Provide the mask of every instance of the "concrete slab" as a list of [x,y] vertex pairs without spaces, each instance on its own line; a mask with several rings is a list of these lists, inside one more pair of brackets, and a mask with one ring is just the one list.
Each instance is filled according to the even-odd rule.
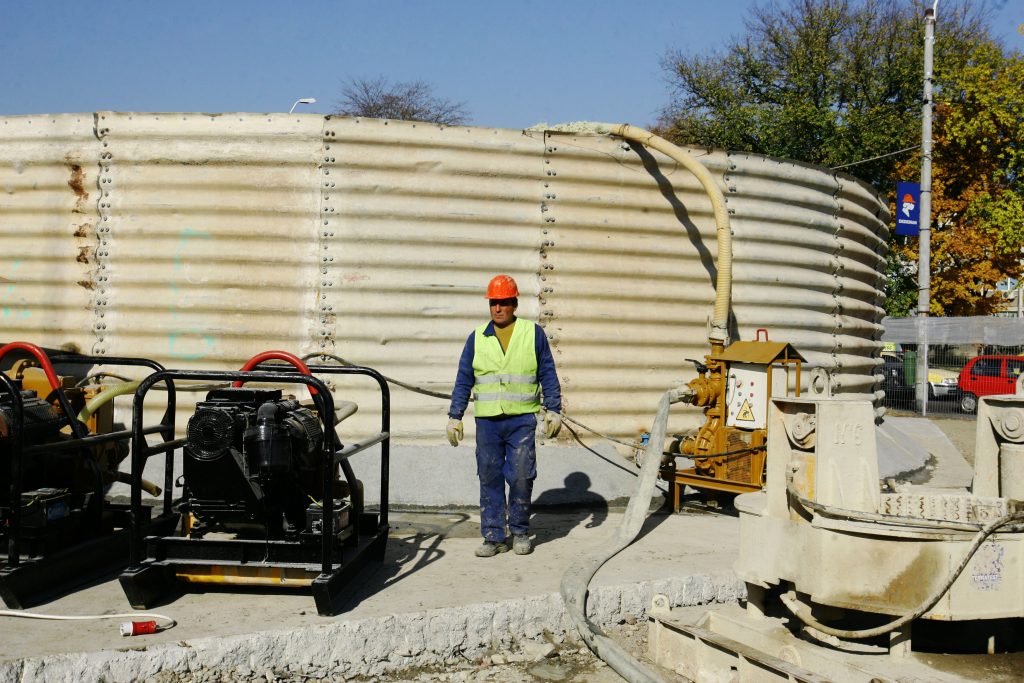
[[[336,661],[338,673],[368,675],[411,666],[439,663],[462,652],[507,646],[509,642],[542,637],[545,631],[561,640],[568,628],[558,590],[562,573],[580,553],[601,542],[621,520],[621,511],[538,510],[533,520],[538,547],[531,556],[508,553],[484,560],[472,553],[479,543],[478,516],[469,511],[394,514],[395,532],[383,567],[358,578],[349,597],[346,612],[333,618],[317,617],[311,596],[298,592],[191,592],[151,611],[175,617],[180,625],[164,633],[127,639],[118,636],[117,620],[96,622],[44,622],[4,619],[0,648],[0,682],[27,680],[83,680],[83,672],[97,670],[109,681],[141,679],[163,669],[248,667],[252,672],[278,661],[308,666]],[[643,618],[653,592],[668,592],[680,605],[736,599],[743,589],[730,571],[738,548],[738,519],[723,514],[654,514],[647,522],[638,541],[606,565],[595,578],[591,609],[600,623],[615,623],[629,617]],[[131,611],[117,582],[112,578],[32,610],[60,614],[107,614]]]
[[926,465],[930,456],[927,448],[917,443],[901,428],[898,419],[887,416],[882,424],[876,426],[876,445],[878,456],[879,475],[881,479],[904,476],[922,470]]
[[[918,455],[923,450],[929,457],[921,466],[927,470],[923,483],[930,488],[955,489],[966,489],[970,487],[973,477],[972,467],[942,429],[928,419],[916,417],[886,417],[885,425],[891,425],[892,433],[902,447]],[[896,476],[882,474],[882,456],[880,450],[880,476]],[[890,462],[896,462],[894,457]]]
[[[154,610],[177,618],[180,626],[165,633],[129,639],[118,636],[117,622],[42,622],[0,619],[0,681],[140,680],[160,671],[220,671],[239,679],[277,669],[278,664],[315,677],[335,674],[369,676],[410,667],[432,665],[529,640],[565,638],[570,631],[558,593],[562,574],[576,556],[605,539],[622,517],[613,504],[631,494],[636,479],[630,462],[605,445],[595,455],[581,448],[541,448],[536,500],[571,507],[537,508],[532,521],[538,547],[532,556],[505,554],[484,560],[472,556],[480,541],[472,447],[397,449],[392,467],[392,498],[398,505],[471,506],[442,510],[410,510],[392,515],[393,532],[385,562],[376,573],[365,573],[353,583],[344,614],[331,618],[318,617],[310,595],[302,592],[214,591],[188,593]],[[605,566],[596,577],[590,605],[598,624],[643,617],[654,592],[670,594],[675,605],[735,600],[743,590],[730,571],[738,550],[738,519],[724,515],[687,512],[651,516],[639,540]],[[933,485],[962,486],[970,482],[970,468],[942,432],[924,418],[889,418],[889,440],[901,449],[896,468],[918,469],[934,458]],[[114,576],[33,610],[62,614],[111,614],[131,611]],[[364,461],[352,463],[370,491],[374,490],[372,454],[360,454]]]

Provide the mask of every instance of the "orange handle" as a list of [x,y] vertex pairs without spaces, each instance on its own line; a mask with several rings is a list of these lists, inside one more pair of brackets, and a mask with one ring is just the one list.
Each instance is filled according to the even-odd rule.
[[[250,370],[266,360],[274,359],[287,361],[299,370],[301,374],[307,375],[311,375],[311,372],[306,364],[298,357],[288,352],[273,350],[260,353],[254,356],[244,364],[240,371],[246,371]],[[232,387],[242,387],[243,380],[238,380],[233,383]],[[316,395],[317,391],[314,387],[308,386],[311,395]]]
[[49,359],[43,349],[34,344],[26,342],[11,342],[0,348],[0,359],[9,351],[16,349],[27,351],[34,356],[42,368],[53,390],[60,388],[60,383]]

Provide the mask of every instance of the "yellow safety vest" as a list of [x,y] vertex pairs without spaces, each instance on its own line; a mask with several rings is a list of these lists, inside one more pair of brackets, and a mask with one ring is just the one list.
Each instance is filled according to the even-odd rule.
[[536,324],[521,319],[517,321],[507,348],[503,354],[497,336],[483,334],[490,322],[475,329],[473,368],[475,380],[473,391],[474,401],[474,413],[476,417],[491,417],[499,415],[515,415],[540,412],[540,388],[537,376],[538,368],[535,347]]

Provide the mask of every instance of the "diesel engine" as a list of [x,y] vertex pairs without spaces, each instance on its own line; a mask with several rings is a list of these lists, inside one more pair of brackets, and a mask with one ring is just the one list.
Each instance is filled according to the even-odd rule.
[[186,530],[191,537],[201,537],[208,532],[232,533],[241,538],[279,539],[308,534],[315,521],[323,488],[325,434],[317,415],[294,399],[283,398],[280,390],[230,388],[211,391],[188,421],[183,468],[185,488],[182,509],[186,516]]

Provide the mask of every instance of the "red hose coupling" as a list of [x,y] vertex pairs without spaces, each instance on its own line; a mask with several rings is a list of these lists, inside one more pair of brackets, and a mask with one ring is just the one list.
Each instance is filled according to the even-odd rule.
[[121,635],[125,637],[148,634],[152,634],[158,632],[157,623],[154,619],[149,621],[141,621],[125,622],[121,623],[120,628]]

